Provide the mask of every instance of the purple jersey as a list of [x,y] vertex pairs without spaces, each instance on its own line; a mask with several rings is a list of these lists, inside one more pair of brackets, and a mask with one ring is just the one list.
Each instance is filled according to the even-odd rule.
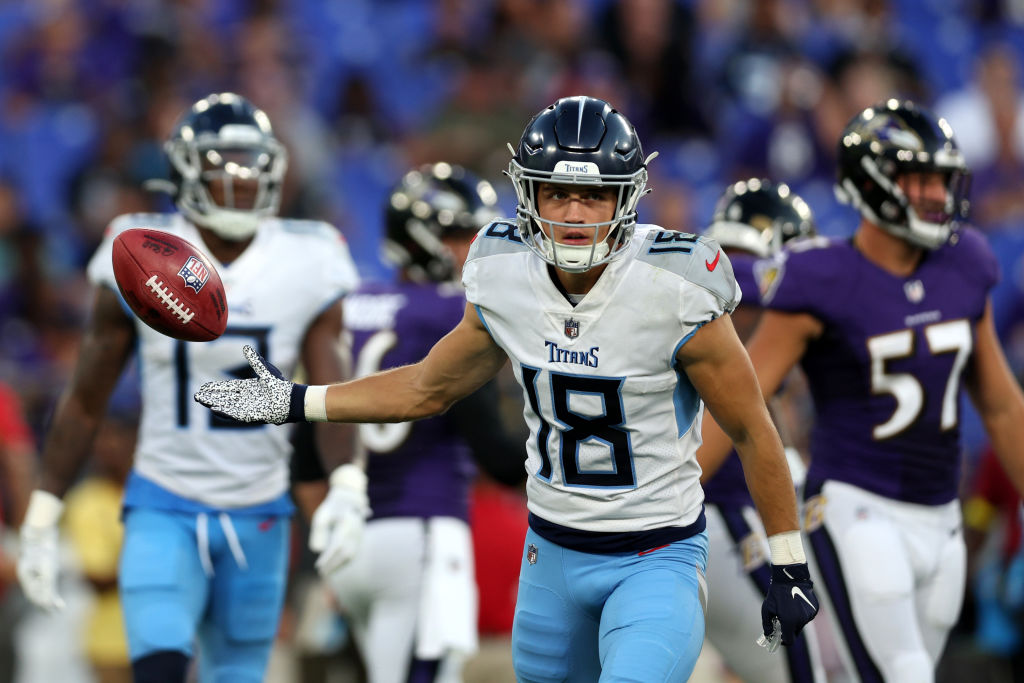
[[[703,485],[706,503],[721,505],[751,505],[752,500],[746,484],[741,463],[737,454],[733,450],[710,480]],[[757,257],[741,252],[729,251],[728,255],[732,264],[736,280],[742,292],[742,298],[739,307],[746,308],[760,307],[759,293],[754,271],[754,264],[758,261]]]
[[[359,425],[360,443],[367,451],[368,494],[374,518],[402,516],[453,516],[467,521],[469,487],[476,471],[468,448],[449,419],[442,416],[410,423]],[[417,362],[426,356],[433,345],[460,321],[466,305],[463,290],[452,284],[424,285],[408,283],[386,284],[376,283],[364,286],[345,299],[345,326],[352,334],[356,376],[362,376],[380,370]]]
[[896,500],[936,506],[956,498],[959,473],[959,400],[963,374],[973,350],[975,325],[984,314],[988,293],[998,279],[998,265],[984,237],[972,229],[956,233],[948,244],[926,255],[910,277],[898,277],[869,262],[849,241],[813,239],[787,250],[760,278],[764,305],[773,310],[810,313],[825,325],[823,335],[809,344],[801,363],[807,376],[816,411],[808,481],[839,480]]

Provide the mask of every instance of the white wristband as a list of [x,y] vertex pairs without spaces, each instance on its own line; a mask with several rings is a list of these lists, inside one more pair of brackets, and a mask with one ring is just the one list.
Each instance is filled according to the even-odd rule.
[[56,525],[61,515],[63,507],[62,501],[51,493],[38,489],[32,491],[23,524],[35,528],[48,528]]
[[771,559],[771,564],[775,566],[806,563],[806,559],[799,530],[779,533],[768,537]]
[[326,393],[329,385],[311,385],[307,387],[304,397],[304,415],[307,422],[328,422],[326,410]]

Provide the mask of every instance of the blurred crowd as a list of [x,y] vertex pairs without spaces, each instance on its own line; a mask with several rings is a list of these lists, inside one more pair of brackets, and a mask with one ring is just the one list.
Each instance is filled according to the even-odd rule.
[[[893,95],[914,98],[948,119],[973,170],[972,222],[988,234],[1002,263],[1003,280],[993,295],[997,326],[1015,372],[1024,377],[1024,101],[1021,66],[1024,55],[1024,4],[1016,0],[25,0],[0,3],[0,380],[14,390],[7,403],[21,407],[21,428],[0,423],[7,520],[17,516],[17,462],[38,440],[73,362],[88,291],[83,270],[110,219],[124,212],[172,209],[168,199],[143,190],[146,179],[167,177],[161,145],[181,112],[208,92],[232,89],[267,111],[292,158],[281,215],[327,219],[345,233],[363,279],[387,279],[391,271],[379,259],[383,199],[405,168],[439,159],[466,166],[494,183],[506,215],[515,209],[510,185],[501,176],[524,120],[557,97],[584,93],[609,100],[632,120],[651,151],[661,152],[650,168],[653,193],[640,210],[640,220],[694,232],[706,224],[725,183],[753,175],[787,182],[813,207],[822,234],[850,235],[859,219],[833,198],[834,142],[853,113]],[[1021,659],[1024,586],[1007,598],[1006,581],[1024,583],[1014,505],[998,499],[989,479],[975,487],[986,447],[977,418],[965,418],[965,498],[972,506],[967,521],[976,531],[976,589],[950,647],[950,667]],[[0,560],[0,585],[11,578]],[[999,620],[986,611],[996,601]]]

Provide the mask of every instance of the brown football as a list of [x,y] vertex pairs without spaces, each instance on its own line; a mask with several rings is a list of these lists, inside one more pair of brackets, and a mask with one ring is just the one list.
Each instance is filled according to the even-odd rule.
[[113,270],[120,292],[137,317],[152,328],[170,337],[187,341],[210,341],[220,336],[226,328],[228,314],[225,291],[220,276],[206,255],[191,243],[174,234],[147,228],[125,230],[114,239],[112,254]]

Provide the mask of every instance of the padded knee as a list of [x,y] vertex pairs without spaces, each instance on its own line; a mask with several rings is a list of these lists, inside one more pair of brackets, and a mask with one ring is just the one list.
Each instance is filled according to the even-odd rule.
[[178,651],[159,651],[144,656],[132,662],[132,670],[135,683],[184,683],[190,658],[185,653]]

